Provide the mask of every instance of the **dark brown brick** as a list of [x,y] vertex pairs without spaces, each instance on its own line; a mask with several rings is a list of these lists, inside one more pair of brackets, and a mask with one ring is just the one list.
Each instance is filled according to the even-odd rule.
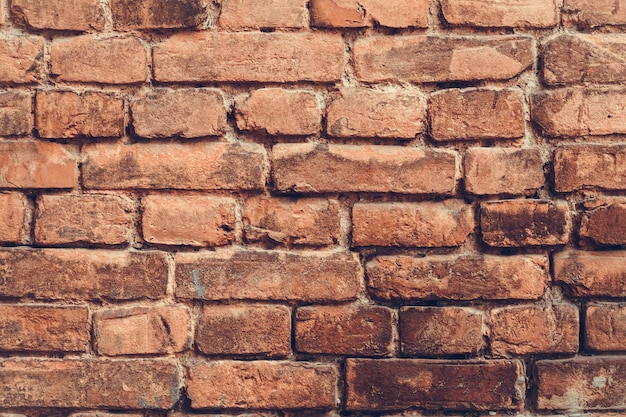
[[175,1],[163,0],[111,0],[110,3],[114,27],[118,29],[160,29],[194,27],[204,22],[207,17],[207,0],[179,0]]
[[33,97],[31,93],[12,91],[0,93],[0,136],[21,136],[31,134],[33,127],[33,117],[32,113],[33,101]]
[[589,252],[569,250],[554,255],[554,270],[555,280],[564,285],[569,294],[578,297],[600,296],[615,297],[626,297],[626,289],[624,283],[626,279],[626,252],[618,251]]

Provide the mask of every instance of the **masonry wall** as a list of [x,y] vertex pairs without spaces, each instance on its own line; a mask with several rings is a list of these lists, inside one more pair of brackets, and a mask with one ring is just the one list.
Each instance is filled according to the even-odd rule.
[[176,0],[0,0],[0,415],[75,417],[225,415],[274,417],[568,415],[619,416],[626,410],[626,144],[626,2],[602,0],[385,0]]

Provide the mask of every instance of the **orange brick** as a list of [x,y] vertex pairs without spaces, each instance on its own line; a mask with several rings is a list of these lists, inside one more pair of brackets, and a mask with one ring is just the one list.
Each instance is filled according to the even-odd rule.
[[91,35],[86,35],[67,39],[54,41],[50,48],[50,55],[51,75],[60,81],[101,83],[102,84],[128,84],[146,82],[148,71],[147,52],[141,41],[133,37],[114,37],[102,38]]
[[28,215],[29,203],[25,195],[20,193],[0,193],[0,243],[25,243],[30,233],[30,227]]
[[577,297],[603,296],[608,297],[626,297],[626,287],[622,284],[626,278],[626,252],[618,251],[589,252],[569,250],[555,254],[554,259],[554,271],[555,281],[563,285],[568,294]]
[[258,32],[240,33],[216,32],[197,33],[174,35],[154,48],[153,55],[155,80],[162,82],[189,81],[208,81],[213,82],[224,81],[243,82],[247,81],[270,82],[284,82],[307,81],[334,82],[340,80],[345,59],[342,38],[337,34],[315,33],[262,33]]
[[626,190],[626,145],[598,145],[578,144],[557,147],[554,158],[555,191],[560,192],[569,192],[584,189],[617,190]]
[[427,0],[363,0],[359,1],[351,0],[312,0],[311,5],[311,10],[313,25],[324,27],[352,27],[379,26],[397,28],[417,27],[424,28],[428,26],[429,4]]
[[181,352],[191,346],[192,334],[190,309],[183,306],[163,306],[161,307],[125,307],[100,310],[94,314],[94,328],[96,349],[99,354],[109,356],[145,354],[161,354]]
[[587,305],[585,321],[585,344],[587,348],[597,351],[626,351],[626,305],[623,303],[596,303]]
[[37,36],[10,36],[0,40],[0,83],[7,83],[22,84],[39,82],[42,76],[44,48],[44,38]]
[[21,136],[31,134],[33,127],[32,103],[33,101],[32,94],[19,91],[0,92],[0,136]]
[[80,243],[107,244],[112,245],[128,243],[134,229],[134,221],[133,216],[134,206],[132,200],[125,197],[111,195],[81,194],[79,195],[41,195],[37,201],[37,212],[35,222],[35,242],[42,244],[59,244]]
[[124,132],[124,105],[123,100],[109,94],[96,92],[76,93],[68,91],[38,91],[36,98],[36,125],[39,136],[45,138],[106,137],[121,137]]
[[100,0],[50,0],[46,1],[34,0],[12,0],[11,5],[11,13],[14,21],[18,23],[34,29],[45,29],[79,31],[103,30],[105,21],[104,12]]
[[254,0],[222,0],[219,21],[219,26],[224,29],[235,31],[245,29],[280,28],[303,28],[308,26],[308,21],[307,0],[266,0],[262,2]]
[[582,217],[579,236],[589,239],[597,244],[604,245],[621,245],[626,244],[626,224],[622,221],[626,216],[626,199],[617,197],[613,198],[598,198],[591,200],[584,201],[583,206],[585,210]]
[[564,0],[563,11],[568,13],[564,16],[564,20],[569,21],[583,28],[594,27],[608,25],[622,25],[626,24],[626,9],[623,8],[620,0],[617,2],[614,0]]
[[235,237],[235,217],[236,203],[234,199],[223,197],[162,195],[150,195],[143,198],[142,230],[144,238],[147,242],[152,243],[175,245],[207,246],[221,246],[232,242]]
[[556,26],[558,22],[557,8],[554,0],[521,0],[514,3],[504,3],[485,0],[443,0],[442,5],[442,13],[448,24],[463,26],[488,27],[526,27],[547,28]]
[[118,29],[157,29],[182,28],[198,26],[206,20],[208,0],[178,0],[174,2],[166,0],[111,0],[110,3],[114,27]]
[[197,347],[202,353],[210,355],[242,355],[285,356],[291,353],[291,310],[284,306],[256,305],[226,305],[222,306],[205,306],[199,320],[196,330],[195,342]]

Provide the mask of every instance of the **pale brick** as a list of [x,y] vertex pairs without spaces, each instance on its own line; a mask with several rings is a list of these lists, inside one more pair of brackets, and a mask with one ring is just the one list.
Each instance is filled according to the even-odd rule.
[[11,0],[11,13],[14,21],[33,29],[45,29],[79,31],[103,30],[105,22],[104,11],[100,0]]
[[110,5],[114,27],[118,29],[161,29],[195,27],[201,24],[207,19],[207,12],[208,0],[178,0],[174,1],[164,0],[110,0]]
[[577,145],[562,146],[557,148],[554,157],[555,191],[560,192],[569,192],[582,189],[626,190],[626,145],[593,145],[581,144]]
[[585,321],[585,344],[587,348],[597,351],[626,351],[626,304],[622,303],[596,303],[587,305]]
[[600,245],[622,245],[626,244],[626,223],[622,220],[626,219],[626,199],[615,197],[613,198],[597,198],[592,200],[588,200],[583,202],[584,211],[581,222],[580,231],[580,237],[587,238]]
[[7,36],[0,40],[0,83],[22,84],[39,82],[42,76],[44,49],[44,38],[37,36]]
[[548,28],[556,26],[558,22],[557,8],[554,0],[519,0],[512,2],[481,0],[444,0],[441,7],[443,15],[447,23],[458,26],[493,27],[519,27]]
[[424,28],[428,26],[429,0],[362,0],[358,1],[352,0],[312,0],[311,5],[312,21],[314,26],[329,27],[354,27],[379,26],[397,28],[417,27]]
[[626,291],[626,256],[626,252],[618,251],[589,252],[569,250],[555,254],[554,259],[554,276],[557,283],[563,284],[568,294],[577,297],[601,296],[610,297],[626,297]]
[[219,26],[224,29],[235,31],[245,29],[280,28],[304,28],[308,26],[308,20],[307,0],[266,0],[262,2],[255,0],[222,0],[219,21]]
[[29,206],[28,200],[24,194],[18,193],[0,193],[0,243],[25,243],[30,233],[30,228],[29,219],[27,218]]
[[30,93],[14,91],[0,93],[0,136],[21,136],[31,134],[33,127],[32,103],[33,99]]

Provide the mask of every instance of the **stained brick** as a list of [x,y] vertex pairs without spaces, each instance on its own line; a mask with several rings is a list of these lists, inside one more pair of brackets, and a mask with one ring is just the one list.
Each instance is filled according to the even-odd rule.
[[358,2],[351,0],[313,0],[311,3],[312,25],[323,27],[353,27],[378,26],[398,28],[415,27],[423,28],[428,26],[429,4],[427,0],[362,0]]
[[0,92],[0,136],[18,136],[29,135],[32,131],[33,127],[32,104],[32,96],[30,93],[18,91]]
[[105,18],[102,3],[98,0],[49,0],[45,1],[37,0],[12,0],[11,5],[11,11],[13,20],[30,28],[39,29],[82,31],[100,30],[104,29]]
[[582,189],[596,188],[607,190],[626,190],[626,146],[620,145],[593,145],[581,144],[557,147],[554,158],[555,191],[560,192],[569,192]]
[[594,27],[606,25],[622,25],[626,24],[626,9],[623,8],[620,0],[616,4],[615,0],[564,0],[563,10],[569,14],[564,16],[564,20],[569,20],[582,27]]
[[442,5],[442,12],[445,19],[449,24],[461,26],[488,27],[528,27],[547,28],[556,26],[558,22],[557,9],[554,0],[523,0],[512,3],[504,3],[485,0],[443,0]]
[[182,28],[198,26],[206,20],[208,0],[178,0],[174,2],[166,0],[111,0],[110,4],[114,26],[119,29],[157,29]]
[[565,286],[566,291],[571,295],[578,297],[600,296],[615,297],[626,297],[626,288],[624,284],[626,280],[626,263],[625,252],[619,251],[589,252],[569,250],[555,254],[554,259],[554,270],[555,280]]
[[307,0],[267,0],[263,2],[259,2],[255,0],[222,0],[219,21],[219,26],[224,29],[231,30],[273,28],[303,28],[308,26],[308,19]]
[[626,304],[622,303],[596,303],[587,305],[585,321],[585,344],[587,348],[597,351],[626,351]]
[[18,193],[0,193],[0,242],[5,243],[24,243],[27,239],[30,233],[30,228],[29,219],[27,218],[29,205],[28,200],[24,194]]
[[624,221],[626,218],[626,199],[614,197],[616,198],[600,198],[584,201],[583,204],[585,210],[582,217],[580,229],[580,236],[589,239],[598,244],[603,245],[621,245],[626,244],[626,225]]
[[11,84],[22,84],[39,82],[42,76],[44,48],[44,38],[37,36],[13,36],[0,39],[0,83]]

